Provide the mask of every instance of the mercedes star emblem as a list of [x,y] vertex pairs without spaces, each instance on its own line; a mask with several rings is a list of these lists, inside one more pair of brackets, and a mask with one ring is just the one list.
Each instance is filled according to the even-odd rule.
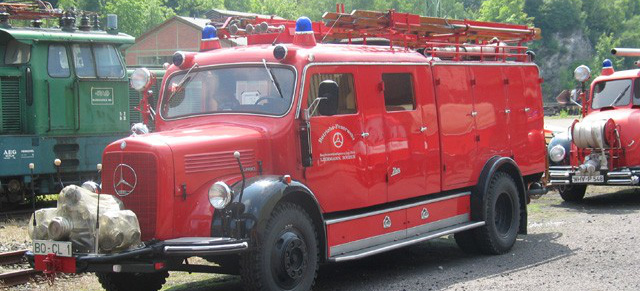
[[122,197],[126,196],[133,192],[137,184],[137,177],[136,173],[132,167],[126,164],[120,164],[115,167],[113,178],[113,183],[116,194]]

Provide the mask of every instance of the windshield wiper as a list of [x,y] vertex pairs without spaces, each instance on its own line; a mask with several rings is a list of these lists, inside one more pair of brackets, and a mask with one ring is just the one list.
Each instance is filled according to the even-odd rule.
[[614,100],[609,106],[614,106],[627,91],[630,88],[631,84],[629,84]]
[[190,77],[189,75],[194,68],[198,68],[200,66],[196,63],[194,63],[194,65],[189,69],[185,75],[178,83],[174,88],[167,100],[168,101],[170,101],[174,95],[178,92],[182,90],[182,87],[196,75]]
[[273,84],[281,98],[284,99],[284,97],[280,89],[279,83],[273,74],[270,68],[268,67],[265,59],[262,59],[263,63],[264,66]]

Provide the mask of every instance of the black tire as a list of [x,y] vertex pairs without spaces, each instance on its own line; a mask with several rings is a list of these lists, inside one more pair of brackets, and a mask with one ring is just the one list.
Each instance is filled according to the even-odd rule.
[[479,251],[475,236],[475,230],[471,230],[463,231],[454,234],[454,238],[456,243],[463,252],[470,254],[475,254],[479,252]]
[[563,186],[558,188],[558,191],[564,201],[571,202],[576,202],[581,201],[584,197],[586,192],[587,186],[588,185],[573,185],[569,186]]
[[166,270],[161,272],[151,273],[108,273],[98,272],[96,275],[103,288],[107,291],[156,291],[161,289],[169,274]]
[[243,255],[240,262],[240,272],[245,289],[249,291],[276,290],[286,290],[305,291],[310,290],[315,282],[319,261],[319,255],[317,233],[310,217],[300,206],[290,203],[282,203],[276,207],[267,223],[264,233],[257,233],[256,249]]
[[516,184],[512,178],[507,174],[503,172],[498,172],[492,178],[488,189],[483,200],[483,208],[486,225],[474,230],[478,249],[483,253],[488,254],[502,254],[508,252],[512,247],[516,241],[520,220],[520,208],[519,195]]

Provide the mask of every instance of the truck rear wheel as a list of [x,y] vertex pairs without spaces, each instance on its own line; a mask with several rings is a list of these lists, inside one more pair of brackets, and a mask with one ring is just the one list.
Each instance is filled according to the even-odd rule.
[[276,207],[271,216],[263,234],[258,234],[259,241],[256,242],[256,249],[243,255],[241,259],[241,277],[246,290],[290,290],[303,291],[310,290],[314,283],[318,268],[319,256],[317,233],[310,217],[300,206],[289,203],[282,203]]
[[103,288],[108,291],[126,291],[130,290],[143,291],[156,291],[161,289],[169,274],[166,270],[161,272],[151,273],[112,273],[98,272],[96,275]]
[[558,188],[558,191],[564,201],[571,202],[575,202],[580,201],[584,198],[586,191],[587,185],[572,185],[570,186],[562,186]]
[[485,194],[485,198],[483,202],[483,210],[485,214],[485,225],[474,230],[478,249],[483,253],[490,254],[502,254],[508,252],[514,244],[517,236],[520,220],[520,205],[518,191],[514,180],[507,174],[503,172],[498,172],[492,178],[488,190]]

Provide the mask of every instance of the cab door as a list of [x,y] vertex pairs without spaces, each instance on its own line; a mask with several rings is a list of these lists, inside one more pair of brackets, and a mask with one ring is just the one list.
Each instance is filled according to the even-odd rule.
[[76,130],[78,125],[76,121],[78,110],[77,98],[74,88],[74,82],[75,78],[71,70],[69,59],[69,52],[67,46],[62,43],[52,43],[48,45],[47,74],[44,81],[47,92],[48,111],[50,123],[49,131],[71,131]]
[[323,116],[316,110],[310,115],[310,142],[313,164],[305,170],[306,182],[318,199],[324,211],[329,212],[366,207],[372,203],[369,194],[370,182],[367,177],[367,165],[368,161],[367,148],[362,136],[363,130],[363,115],[357,99],[366,98],[358,88],[362,86],[357,67],[333,66],[311,66],[305,74],[304,97],[308,108],[318,97],[318,88],[321,81],[330,80],[335,82],[339,85],[338,108],[337,114],[330,116]]
[[404,199],[426,194],[428,192],[426,187],[427,159],[425,141],[427,127],[423,121],[421,108],[417,101],[417,93],[415,89],[417,70],[417,66],[383,66],[378,69],[379,90],[378,96],[371,101],[377,103],[374,110],[379,110],[383,119],[383,127],[387,160],[386,170],[387,190],[387,200],[392,201]]

